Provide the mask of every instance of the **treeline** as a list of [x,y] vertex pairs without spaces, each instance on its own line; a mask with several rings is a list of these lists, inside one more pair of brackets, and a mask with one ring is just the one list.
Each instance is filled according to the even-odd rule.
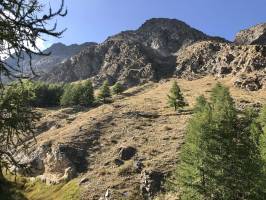
[[45,107],[68,106],[76,106],[74,105],[88,106],[86,107],[92,106],[96,103],[106,103],[111,101],[112,95],[119,94],[123,92],[124,88],[119,82],[110,87],[107,81],[105,81],[99,91],[97,96],[95,96],[93,85],[89,80],[77,83],[59,84],[51,84],[42,82],[25,80],[21,82],[15,82],[8,86],[7,85],[7,90],[10,95],[20,95],[20,91],[26,93],[29,100],[29,104],[34,107]]
[[180,198],[184,200],[208,200],[262,200],[266,199],[266,105],[259,114],[250,108],[243,111],[238,111],[230,94],[229,89],[218,83],[212,90],[209,100],[202,96],[198,97],[193,116],[190,120],[188,125],[184,144],[181,149],[180,160],[175,175],[174,187],[180,195]]

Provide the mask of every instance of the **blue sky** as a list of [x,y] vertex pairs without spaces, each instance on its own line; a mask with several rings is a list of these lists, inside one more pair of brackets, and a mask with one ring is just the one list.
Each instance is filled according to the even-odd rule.
[[[158,17],[175,18],[184,21],[188,24],[210,35],[215,35],[223,37],[230,40],[233,40],[235,33],[242,29],[259,23],[266,22],[266,0],[65,0],[68,11],[68,15],[64,18],[58,18],[58,22],[59,28],[68,28],[61,39],[51,39],[45,44],[47,46],[55,42],[62,42],[66,44],[79,43],[90,41],[101,42],[105,40],[108,36],[118,33],[123,30],[136,29],[146,20],[150,18]],[[54,2],[56,0],[49,0]]]

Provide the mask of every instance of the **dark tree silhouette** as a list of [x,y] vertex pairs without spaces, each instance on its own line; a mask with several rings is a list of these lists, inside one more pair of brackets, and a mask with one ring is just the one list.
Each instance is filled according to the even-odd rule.
[[[60,37],[65,30],[57,31],[57,24],[56,22],[49,25],[57,16],[64,16],[67,14],[67,10],[64,7],[64,0],[61,0],[61,4],[58,10],[53,11],[50,5],[47,12],[44,11],[45,5],[41,4],[38,0],[0,0],[0,41],[1,45],[0,50],[0,54],[5,57],[10,57],[16,59],[17,65],[16,67],[9,65],[2,57],[0,60],[0,77],[5,76],[19,78],[23,78],[26,76],[23,72],[20,62],[22,60],[27,56],[30,58],[29,66],[31,66],[31,59],[33,55],[49,55],[49,53],[45,53],[38,47],[37,43],[37,39],[40,39],[45,36],[49,36]],[[31,67],[31,70],[35,76],[35,74]]]
[[[59,16],[64,17],[67,13],[64,4],[64,0],[60,0],[60,6],[57,10],[53,10],[50,5],[48,8],[38,0],[0,0],[0,84],[1,82],[0,91],[0,184],[3,179],[2,172],[2,168],[9,168],[12,166],[21,167],[21,165],[15,156],[18,151],[26,150],[27,148],[26,141],[34,136],[34,122],[39,118],[37,114],[30,106],[31,96],[30,91],[23,87],[23,84],[15,83],[19,85],[14,87],[10,86],[4,86],[2,80],[3,77],[8,77],[20,80],[23,78],[28,78],[29,76],[23,72],[23,69],[19,62],[26,56],[30,58],[29,67],[31,64],[32,55],[41,55],[46,56],[50,53],[44,53],[37,45],[37,40],[47,36],[60,37],[65,30],[57,31],[57,23],[53,20]],[[16,60],[16,66],[9,65],[2,57],[10,57]],[[35,74],[30,66],[33,75]]]

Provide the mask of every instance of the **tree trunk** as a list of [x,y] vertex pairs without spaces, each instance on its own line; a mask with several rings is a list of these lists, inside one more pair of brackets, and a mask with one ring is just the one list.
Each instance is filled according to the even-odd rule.
[[1,164],[0,165],[0,191],[4,190],[3,189],[3,187],[5,179],[3,174],[3,170]]
[[0,181],[1,183],[4,179],[3,170],[1,164],[0,165]]

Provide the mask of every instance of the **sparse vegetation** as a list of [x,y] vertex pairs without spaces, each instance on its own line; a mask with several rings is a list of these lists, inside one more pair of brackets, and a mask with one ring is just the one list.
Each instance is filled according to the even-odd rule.
[[112,93],[118,95],[116,94],[120,94],[124,91],[124,87],[118,82],[116,83],[112,86]]
[[41,199],[50,200],[79,200],[80,198],[80,194],[81,190],[78,185],[78,183],[76,179],[72,180],[69,182],[56,185],[47,185],[38,180],[34,181],[30,181],[30,180],[17,175],[16,179],[16,182],[14,182],[14,176],[8,173],[6,176],[5,189],[4,187],[5,190],[0,192],[0,199],[3,200],[43,200]]
[[70,106],[77,105],[90,106],[93,104],[94,100],[94,92],[92,84],[89,80],[86,81],[82,83],[70,84],[69,84],[65,86],[63,95],[60,102],[62,106]]
[[175,111],[178,109],[183,108],[185,105],[186,107],[186,101],[185,103],[184,98],[179,86],[178,85],[176,81],[174,81],[172,86],[170,90],[170,94],[168,96],[168,103],[170,107],[174,107]]
[[100,89],[98,96],[98,99],[104,102],[104,103],[108,101],[106,100],[111,97],[111,93],[108,81],[107,80],[105,81],[104,82],[101,88]]

